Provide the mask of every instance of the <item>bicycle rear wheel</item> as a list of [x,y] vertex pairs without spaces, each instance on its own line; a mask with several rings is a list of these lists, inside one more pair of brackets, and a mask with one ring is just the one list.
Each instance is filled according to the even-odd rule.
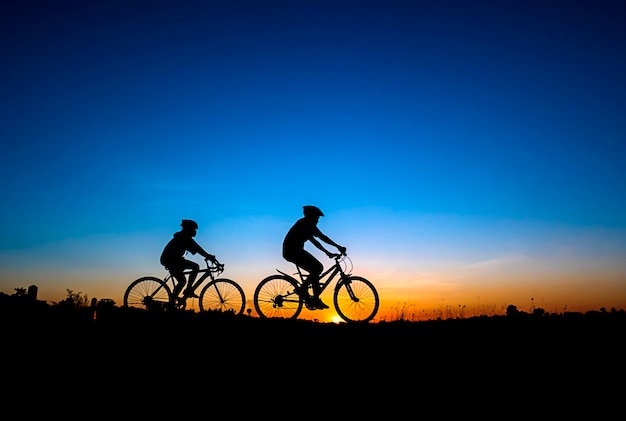
[[171,295],[171,291],[167,284],[161,279],[154,277],[143,277],[132,282],[126,290],[124,296],[123,307],[130,307],[139,308],[147,310],[165,310],[169,304]]
[[283,275],[272,275],[264,279],[257,285],[254,295],[254,305],[258,315],[261,318],[290,318],[294,319],[298,317],[302,310],[303,302],[293,289],[298,285],[295,281]]
[[341,318],[348,322],[361,322],[366,323],[372,320],[377,313],[379,306],[379,296],[374,286],[371,282],[364,278],[356,276],[350,276],[347,278],[339,281],[334,292],[334,303],[336,311]]
[[246,304],[244,291],[237,283],[229,279],[215,279],[204,286],[199,296],[199,305],[200,311],[212,310],[216,310],[224,312],[230,311],[238,315],[243,313]]

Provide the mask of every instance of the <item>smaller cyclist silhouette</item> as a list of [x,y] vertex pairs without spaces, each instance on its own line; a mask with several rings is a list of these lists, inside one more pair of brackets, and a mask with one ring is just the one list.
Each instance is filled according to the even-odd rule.
[[[214,255],[208,253],[192,238],[196,236],[198,225],[195,221],[187,219],[183,219],[181,225],[182,229],[174,234],[172,239],[165,246],[160,257],[161,264],[168,270],[177,281],[173,291],[173,300],[176,300],[185,286],[188,285],[182,299],[193,297],[198,298],[193,289],[193,285],[200,268],[198,264],[184,258],[185,253],[188,252],[194,255],[199,254],[206,259],[216,263],[216,259]],[[186,279],[184,271],[190,268],[189,279]]]
[[[284,259],[295,264],[308,272],[305,283],[298,292],[303,297],[308,306],[320,309],[330,308],[320,299],[321,287],[319,280],[320,276],[323,270],[323,264],[309,252],[304,249],[305,241],[310,241],[313,245],[322,251],[331,259],[334,255],[324,248],[318,239],[337,248],[341,254],[346,254],[346,248],[337,244],[331,239],[327,235],[323,234],[317,226],[320,216],[324,216],[323,212],[316,206],[303,206],[303,211],[304,217],[298,220],[290,229],[286,235],[283,242],[283,255]],[[312,285],[313,297],[308,296],[308,285]]]

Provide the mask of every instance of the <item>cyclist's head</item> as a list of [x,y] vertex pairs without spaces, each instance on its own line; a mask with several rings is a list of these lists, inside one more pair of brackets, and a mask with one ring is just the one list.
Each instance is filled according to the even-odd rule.
[[324,216],[323,212],[317,207],[315,206],[306,205],[308,206],[303,206],[303,212],[304,216],[311,217],[317,217]]
[[183,219],[181,223],[181,227],[185,230],[196,230],[198,229],[198,225],[195,221],[187,219]]

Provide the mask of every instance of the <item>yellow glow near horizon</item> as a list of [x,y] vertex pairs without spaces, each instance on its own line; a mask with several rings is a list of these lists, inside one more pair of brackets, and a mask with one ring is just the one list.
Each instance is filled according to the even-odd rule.
[[[377,250],[370,239],[352,238],[349,255],[354,264],[353,274],[367,278],[376,286],[381,302],[375,321],[403,318],[426,319],[446,314],[465,316],[502,313],[512,304],[525,311],[538,306],[550,312],[598,310],[602,307],[621,309],[626,308],[626,259],[619,234],[602,235],[602,231],[577,229],[558,235],[548,235],[536,242],[512,235],[515,240],[515,246],[480,249],[484,236],[476,233],[476,243],[459,245],[459,241],[449,241],[450,249],[445,251],[440,245],[434,250],[385,240],[385,250]],[[164,238],[170,233],[153,234],[109,236],[51,244],[33,249],[3,254],[0,258],[4,263],[1,292],[12,294],[16,288],[38,287],[38,299],[53,303],[67,298],[67,289],[90,297],[111,299],[122,306],[124,292],[131,282],[142,276],[165,276],[165,269],[157,262]],[[242,248],[220,231],[206,241],[227,267],[222,276],[240,283],[255,317],[252,301],[254,291],[260,280],[280,269],[289,272],[294,268],[280,257],[280,241],[271,240],[257,241]],[[332,308],[324,311],[302,311],[301,318],[331,322],[336,314]],[[321,296],[330,305],[333,284]],[[41,256],[37,266],[32,265],[32,255]],[[72,255],[71,264],[62,259]],[[516,242],[532,244],[522,247]],[[281,239],[282,231],[273,236]],[[348,231],[339,237],[350,237]],[[327,268],[329,262],[320,256]]]
[[[428,273],[398,272],[393,273],[363,272],[364,276],[373,282],[379,292],[380,306],[375,321],[385,320],[434,318],[444,316],[503,314],[510,303],[527,312],[533,307],[540,307],[550,312],[598,310],[602,307],[621,309],[626,308],[626,285],[624,271],[613,269],[586,271],[579,270],[567,271],[562,269],[539,273],[530,273],[526,271],[510,271],[507,275],[485,272],[478,274],[472,270],[446,271]],[[34,272],[14,279],[14,288],[36,285],[39,291],[38,298],[51,303],[66,299],[68,289],[76,293],[80,292],[89,297],[113,299],[118,305],[122,305],[125,288],[140,275],[140,271],[129,275],[119,272],[100,272],[96,275],[86,270],[53,277]],[[256,316],[252,302],[254,290],[259,280],[249,276],[241,276],[234,269],[231,279],[237,279],[244,290],[252,316]],[[300,318],[334,323],[336,314],[333,308],[321,311],[302,310]],[[332,293],[327,290],[321,297],[326,301],[332,301]],[[6,294],[12,294],[14,290],[5,290]]]

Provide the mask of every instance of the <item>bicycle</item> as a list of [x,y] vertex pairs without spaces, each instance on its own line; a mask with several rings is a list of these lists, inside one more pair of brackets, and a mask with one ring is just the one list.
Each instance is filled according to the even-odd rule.
[[[377,290],[370,281],[362,277],[352,275],[352,261],[344,254],[333,254],[334,264],[320,275],[321,293],[325,290],[335,278],[339,276],[333,294],[333,303],[338,315],[347,322],[361,322],[366,323],[372,320],[377,313],[379,306],[379,298]],[[305,299],[297,293],[304,284],[307,275],[303,274],[301,268],[296,265],[297,272],[291,275],[277,269],[278,274],[271,275],[262,280],[257,286],[254,293],[254,306],[260,318],[297,318],[305,305],[310,311],[317,308],[308,305]],[[312,289],[310,284],[307,288]]]
[[[193,292],[209,277],[210,281],[203,286],[198,298],[200,311],[215,310],[226,312],[230,311],[238,315],[243,313],[246,303],[244,291],[235,281],[219,277],[224,270],[224,265],[218,262],[210,265],[208,260],[205,260],[207,267],[199,271],[200,275],[193,286]],[[170,272],[162,279],[150,276],[140,278],[132,282],[125,291],[124,298],[124,307],[133,307],[148,310],[165,310],[173,308],[186,309],[186,296],[173,297],[172,290],[177,282]],[[189,275],[190,271],[185,271],[185,276]],[[174,303],[173,307],[170,303]]]

